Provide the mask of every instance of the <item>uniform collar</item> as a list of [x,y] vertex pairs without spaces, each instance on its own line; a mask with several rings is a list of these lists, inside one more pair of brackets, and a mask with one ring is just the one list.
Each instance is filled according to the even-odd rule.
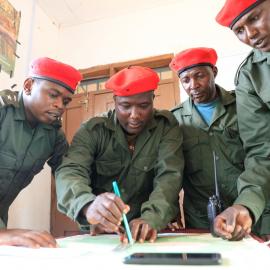
[[[24,92],[20,91],[18,99],[19,103],[18,107],[16,107],[14,116],[14,120],[20,121],[24,121],[27,122],[25,111],[25,109],[23,99],[23,93]],[[39,123],[38,127],[39,127],[50,130],[55,128],[53,126],[53,125],[46,124],[42,123]]]
[[235,103],[235,96],[233,95],[229,92],[217,85],[216,86],[220,102],[218,103],[213,115],[211,124],[209,125],[211,126],[217,120],[225,114],[226,114],[226,106],[231,104]]
[[259,50],[255,49],[252,51],[254,52],[252,60],[252,63],[256,63],[264,61],[265,59],[267,60],[267,64],[269,64],[270,66],[270,52],[263,52]]
[[118,124],[117,118],[116,115],[115,110],[111,110],[109,111],[100,117],[105,116],[103,117],[107,118],[105,122],[105,125],[107,128],[112,130],[115,131]]
[[220,101],[224,106],[229,105],[233,103],[235,103],[236,99],[234,95],[233,95],[229,92],[227,91],[223,88],[218,85],[216,85],[217,89],[217,90],[219,94]]

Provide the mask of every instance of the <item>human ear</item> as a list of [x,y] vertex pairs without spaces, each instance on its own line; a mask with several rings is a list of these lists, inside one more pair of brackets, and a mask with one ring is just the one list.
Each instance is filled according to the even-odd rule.
[[23,85],[24,93],[27,95],[31,95],[31,92],[34,80],[32,78],[28,78],[24,81]]
[[218,73],[218,69],[215,65],[212,69],[213,69],[214,76],[216,79],[216,77]]

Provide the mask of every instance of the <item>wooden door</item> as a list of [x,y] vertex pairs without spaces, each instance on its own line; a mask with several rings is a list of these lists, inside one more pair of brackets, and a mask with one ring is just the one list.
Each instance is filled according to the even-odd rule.
[[179,102],[179,90],[175,85],[173,82],[169,81],[170,82],[166,82],[160,83],[160,84],[158,88],[155,92],[154,107],[158,109],[171,109],[176,106]]
[[[85,91],[87,92],[74,95],[72,102],[68,106],[63,118],[63,129],[69,142],[71,142],[73,136],[81,123],[89,118],[102,114],[102,113],[114,108],[113,93],[110,91],[103,89],[98,90],[100,91]],[[171,109],[179,103],[179,93],[178,80],[174,73],[170,71],[162,69],[161,71],[157,70],[161,79],[158,88],[155,92],[154,107],[158,109]],[[55,183],[53,178],[51,192],[51,233],[56,237],[72,235],[79,233],[77,224],[61,213],[56,208],[56,202]],[[114,64],[115,73],[117,71]]]
[[112,91],[105,90],[101,90],[101,91],[94,92],[90,92],[89,97],[89,102],[91,109],[91,113],[90,111],[91,117],[100,115],[101,114],[111,109],[114,109],[114,104],[113,95]]

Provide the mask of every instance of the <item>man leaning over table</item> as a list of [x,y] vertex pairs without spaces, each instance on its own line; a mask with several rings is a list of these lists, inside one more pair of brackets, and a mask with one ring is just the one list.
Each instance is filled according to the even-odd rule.
[[[235,80],[236,88],[236,98],[239,128],[240,134],[246,154],[245,163],[245,172],[240,176],[238,187],[239,191],[238,204],[242,205],[242,208],[231,207],[221,214],[216,221],[216,228],[220,235],[226,236],[238,228],[245,226],[244,218],[251,218],[253,224],[258,224],[262,229],[261,234],[265,235],[264,239],[269,241],[270,221],[270,205],[269,201],[270,197],[270,123],[270,84],[269,84],[270,72],[270,0],[247,0],[243,1],[233,0],[227,0],[222,8],[216,17],[218,23],[231,29],[238,39],[243,43],[253,48],[253,49],[238,69]],[[259,225],[259,219],[262,214],[264,218]]]
[[[158,86],[159,78],[155,71],[145,67],[131,66],[120,71],[111,77],[106,84],[106,88],[112,90],[114,95],[115,109],[100,117],[94,117],[83,124],[75,135],[68,152],[56,173],[56,185],[58,205],[58,209],[80,224],[82,228],[89,230],[94,234],[105,232],[115,232],[119,233],[123,242],[128,242],[121,228],[122,213],[126,213],[130,226],[133,239],[142,242],[146,240],[155,241],[158,231],[166,227],[167,223],[173,219],[179,211],[178,198],[183,167],[182,144],[182,136],[177,121],[170,111],[153,109],[154,93]],[[121,194],[121,199],[113,193],[112,183],[115,179],[118,183]]]
[[56,247],[56,241],[48,232],[44,232],[22,229],[7,229],[8,213],[9,208],[12,203],[21,190],[26,187],[41,170],[46,162],[52,169],[53,174],[57,167],[61,162],[63,154],[66,152],[68,144],[61,129],[60,117],[64,112],[67,105],[71,100],[74,92],[82,77],[78,70],[71,66],[61,62],[45,57],[41,57],[34,60],[31,64],[29,69],[29,73],[23,84],[23,90],[19,92],[8,90],[0,91],[0,245],[15,245],[31,247]]

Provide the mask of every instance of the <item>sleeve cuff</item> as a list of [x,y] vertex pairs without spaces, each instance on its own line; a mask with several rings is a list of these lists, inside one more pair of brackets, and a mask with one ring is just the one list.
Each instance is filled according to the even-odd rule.
[[85,206],[86,205],[94,201],[96,197],[95,195],[91,194],[85,194],[81,196],[77,199],[75,205],[73,206],[74,212],[73,218],[74,216],[74,221],[78,222],[79,225],[82,230],[85,227],[89,227],[89,225],[90,225],[85,217],[81,212],[82,210]]
[[161,220],[159,216],[152,213],[148,211],[146,212],[144,212],[141,216],[141,218],[145,221],[154,229],[158,230],[158,231],[165,228],[167,226],[167,222],[164,226],[164,221]]
[[[261,196],[260,196],[254,192],[242,192],[237,198],[234,202],[234,204],[237,204],[245,206],[250,212],[253,219],[253,224],[257,222],[259,219],[264,209],[264,201]],[[252,199],[252,200],[250,199],[251,197]]]
[[6,226],[2,219],[0,217],[0,229],[5,229],[6,227]]

